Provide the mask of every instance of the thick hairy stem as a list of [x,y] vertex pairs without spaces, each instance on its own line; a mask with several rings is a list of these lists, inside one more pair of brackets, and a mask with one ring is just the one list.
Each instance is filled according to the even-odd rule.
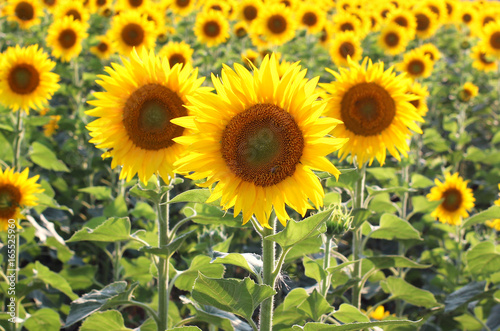
[[[360,177],[356,183],[355,187],[353,204],[353,208],[356,209],[363,208],[364,196],[364,191],[366,174],[366,170],[365,165],[358,165],[358,170]],[[360,260],[360,257],[362,254],[362,246],[363,244],[361,227],[360,226],[353,232],[353,260]],[[361,302],[361,291],[362,289],[359,283],[354,285],[352,295],[352,304],[359,309]],[[361,270],[362,266],[361,261],[359,261],[354,264],[354,271],[353,276],[361,280]]]
[[[263,283],[270,286],[274,289],[276,277],[273,273],[275,266],[276,243],[273,241],[263,239],[275,233],[275,227],[276,219],[271,218],[270,225],[271,229],[265,228],[263,230],[262,252],[263,262]],[[273,309],[274,303],[274,296],[267,299],[261,303],[260,312],[260,331],[268,331],[272,330]]]

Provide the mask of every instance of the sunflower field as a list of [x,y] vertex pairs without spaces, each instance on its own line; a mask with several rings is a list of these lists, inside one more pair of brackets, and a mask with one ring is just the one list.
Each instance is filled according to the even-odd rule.
[[401,331],[500,330],[500,1],[473,0],[0,0],[0,331],[113,331],[218,330],[237,331],[396,330]]

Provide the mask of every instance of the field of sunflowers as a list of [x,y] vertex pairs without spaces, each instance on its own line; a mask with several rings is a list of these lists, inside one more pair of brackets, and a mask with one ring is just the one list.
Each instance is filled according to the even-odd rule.
[[500,2],[443,0],[0,0],[0,331],[111,331],[220,330],[237,331],[396,330],[401,331],[500,330]]

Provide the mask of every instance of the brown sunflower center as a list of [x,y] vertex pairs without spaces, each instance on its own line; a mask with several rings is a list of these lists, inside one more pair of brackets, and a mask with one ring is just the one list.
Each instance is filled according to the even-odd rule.
[[306,12],[302,17],[302,23],[307,26],[313,26],[317,24],[318,19],[315,13],[311,12]]
[[246,36],[247,34],[247,33],[246,29],[242,27],[238,27],[235,32],[235,33],[238,38],[242,38]]
[[472,91],[469,91],[471,90],[464,88],[466,89],[462,89],[459,93],[459,96],[461,100],[465,101],[469,101],[472,97]]
[[71,9],[66,12],[66,16],[73,16],[73,19],[76,20],[81,21],[82,18],[81,15],[79,11],[75,9]]
[[490,16],[486,16],[483,20],[483,24],[482,22],[483,27],[487,25],[488,23],[496,21],[495,20],[495,18]]
[[415,28],[419,31],[426,31],[430,26],[430,20],[428,16],[424,14],[417,14],[416,16],[417,24],[417,28]]
[[486,53],[480,53],[479,57],[482,63],[487,64],[492,64],[494,61],[489,60],[487,57]]
[[339,50],[340,55],[344,58],[347,59],[347,56],[353,56],[355,52],[355,48],[353,44],[350,42],[346,42],[348,41],[344,42],[340,45]]
[[342,32],[349,31],[354,31],[354,27],[351,23],[347,22],[342,24],[341,23],[340,29]]
[[381,86],[372,82],[367,83],[360,83],[350,88],[345,94],[341,102],[341,117],[347,129],[358,135],[366,136],[370,136],[379,134],[391,124],[396,113],[395,102],[388,92]]
[[182,135],[184,128],[171,123],[171,119],[187,115],[187,111],[183,106],[183,102],[177,94],[168,88],[164,86],[156,84],[149,84],[141,87],[131,94],[125,104],[123,115],[123,123],[129,137],[134,143],[138,147],[148,150],[158,150],[166,148],[174,144],[173,138],[177,137]]
[[190,4],[190,0],[176,0],[176,5],[179,7],[186,7]]
[[375,27],[377,23],[376,19],[372,16],[370,17],[371,27],[372,28],[374,28]]
[[290,7],[291,5],[290,1],[286,0],[282,0],[281,3],[285,5],[286,7]]
[[433,5],[429,5],[428,7],[432,12],[436,14],[438,19],[439,19],[440,15],[440,12],[439,8]]
[[53,6],[55,4],[56,0],[45,0],[42,2],[48,6]]
[[99,7],[104,6],[106,4],[106,0],[97,0],[96,3]]
[[472,16],[468,13],[467,13],[462,16],[462,20],[464,23],[468,23],[472,20]]
[[323,43],[327,41],[328,39],[328,33],[326,29],[324,27],[321,32],[320,41]]
[[398,45],[400,40],[400,38],[398,34],[394,32],[390,32],[388,33],[387,33],[384,39],[385,43],[390,47],[393,47]]
[[495,31],[491,36],[489,40],[489,42],[492,48],[496,49],[500,49],[500,31]]
[[4,184],[0,186],[0,219],[10,219],[14,217],[16,213],[16,211],[19,206],[22,196],[20,190],[15,186],[11,184]]
[[209,8],[216,11],[222,11],[222,7],[220,5],[214,4],[216,5],[213,5]]
[[23,21],[28,21],[33,19],[34,17],[34,9],[32,5],[30,3],[22,1],[17,4],[15,8],[15,13],[16,17]]
[[222,133],[221,148],[222,156],[230,170],[238,177],[245,181],[254,183],[255,185],[264,187],[278,184],[286,178],[293,175],[302,155],[304,144],[303,134],[292,116],[280,107],[272,104],[256,104],[233,117]]
[[460,191],[455,188],[451,188],[446,190],[443,194],[444,201],[442,202],[441,206],[445,209],[450,212],[453,212],[459,209],[461,205],[462,201],[462,195]]
[[287,21],[282,15],[276,14],[271,16],[268,20],[267,25],[269,30],[274,34],[280,34],[286,31],[287,27]]
[[254,20],[257,17],[258,13],[257,8],[251,5],[247,5],[243,10],[243,15],[245,18],[245,20],[250,21]]
[[211,37],[215,37],[219,36],[220,32],[221,32],[221,28],[218,23],[217,21],[209,21],[204,24],[203,30],[206,36]]
[[397,16],[399,17],[396,17],[394,21],[400,26],[405,27],[405,28],[408,27],[408,21],[405,17],[401,16]]
[[136,7],[140,7],[142,5],[143,1],[144,0],[129,0],[129,2],[130,6],[136,8]]
[[410,101],[410,102],[414,107],[418,109],[420,105],[420,97],[419,99]]
[[122,29],[121,34],[122,41],[129,46],[133,47],[134,46],[138,46],[142,44],[144,40],[145,34],[144,30],[143,29],[139,24],[133,23],[129,23]]
[[433,62],[435,59],[433,52],[429,51],[426,51],[425,50],[424,55],[429,56],[429,57]]
[[386,9],[381,12],[381,16],[384,18],[386,18],[390,11]]
[[410,74],[415,75],[420,75],[424,72],[425,68],[425,64],[420,60],[419,59],[415,59],[411,61],[410,61],[407,66],[407,70]]
[[184,65],[186,63],[186,59],[185,58],[182,54],[177,53],[173,53],[169,58],[169,63],[171,67],[175,65],[176,64],[180,64]]
[[108,44],[104,42],[100,42],[97,47],[97,48],[99,51],[104,53],[105,52],[108,50]]
[[58,41],[61,47],[66,49],[70,49],[71,48],[75,45],[77,40],[77,35],[76,33],[73,29],[69,28],[60,32],[58,39]]
[[446,8],[448,15],[451,15],[453,12],[453,6],[451,4],[447,3],[446,4]]
[[18,64],[11,70],[7,79],[11,90],[18,94],[28,94],[34,91],[39,86],[40,80],[39,73],[35,67],[29,64]]

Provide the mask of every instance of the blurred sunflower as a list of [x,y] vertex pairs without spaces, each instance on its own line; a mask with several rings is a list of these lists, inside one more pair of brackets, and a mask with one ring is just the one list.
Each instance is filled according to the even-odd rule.
[[424,0],[420,2],[419,1],[418,6],[426,7],[433,13],[434,13],[437,19],[439,25],[440,23],[446,19],[447,15],[446,6],[444,2],[445,1],[426,0]]
[[349,13],[338,13],[333,16],[332,27],[334,33],[346,32],[347,31],[352,31],[358,35],[362,34],[362,27],[360,22],[356,17]]
[[436,201],[443,200],[434,212],[431,213],[431,216],[438,219],[441,223],[447,223],[451,225],[460,225],[462,218],[469,216],[468,212],[473,208],[475,199],[471,189],[467,187],[468,181],[464,181],[456,172],[453,176],[446,172],[445,176],[445,180],[442,184],[437,178],[435,181],[436,186],[432,188],[426,199],[430,201]]
[[71,0],[65,0],[60,3],[54,13],[54,21],[61,19],[65,16],[72,16],[74,20],[78,21],[84,24],[88,22],[90,15],[87,9],[83,5],[81,1]]
[[418,50],[422,51],[424,54],[425,55],[427,56],[434,62],[440,59],[441,58],[441,54],[439,50],[434,44],[430,43],[426,43],[418,48]]
[[221,12],[216,11],[212,11],[208,12],[201,12],[196,16],[196,20],[194,28],[194,32],[197,37],[199,42],[205,44],[210,47],[216,46],[220,44],[225,42],[229,37],[229,25],[227,20],[226,20]]
[[301,26],[307,29],[308,33],[314,34],[320,32],[325,24],[326,18],[326,14],[321,8],[317,6],[313,6],[309,3],[306,2],[300,5],[295,15],[298,21]]
[[92,12],[96,12],[102,14],[104,14],[104,11],[111,6],[112,2],[111,0],[91,0],[91,5],[90,7]]
[[114,52],[112,40],[107,36],[102,36],[98,37],[99,41],[97,45],[90,48],[90,52],[91,52],[101,59],[104,60],[108,59]]
[[195,0],[168,0],[168,7],[173,13],[184,17],[187,16],[193,11],[195,3]]
[[235,64],[235,71],[225,65],[222,70],[221,79],[211,76],[217,94],[201,93],[189,99],[193,105],[189,108],[194,116],[174,119],[174,123],[194,130],[193,135],[176,138],[175,141],[188,146],[190,153],[177,162],[177,171],[183,173],[194,172],[187,177],[194,179],[208,178],[202,186],[215,186],[208,201],[214,201],[221,198],[221,206],[226,210],[234,206],[234,216],[242,212],[244,225],[255,214],[259,223],[268,228],[268,221],[273,208],[282,225],[290,218],[285,209],[285,203],[303,215],[311,206],[309,200],[317,207],[322,207],[324,192],[318,179],[311,169],[326,171],[338,176],[339,172],[326,157],[345,143],[345,139],[324,137],[340,121],[322,116],[326,104],[316,101],[315,89],[317,78],[311,81],[304,79],[306,72],[296,63],[292,64],[282,78],[278,78],[276,56],[264,57],[260,68],[254,68],[253,75],[241,65]]
[[385,26],[381,31],[380,35],[378,39],[378,45],[388,54],[392,55],[396,55],[401,53],[405,50],[407,46],[409,41],[407,38],[406,30],[400,26],[394,23]]
[[468,26],[472,26],[476,20],[477,15],[478,17],[478,12],[476,8],[469,3],[466,2],[461,4],[460,14],[459,16],[462,23]]
[[0,167],[0,230],[6,231],[8,228],[10,219],[14,219],[17,227],[18,225],[18,220],[25,217],[21,214],[22,208],[31,207],[38,205],[38,200],[35,194],[40,193],[44,191],[39,184],[35,183],[39,179],[39,175],[29,178],[29,170],[27,167],[22,173],[16,172],[12,168],[8,168],[3,171]]
[[243,20],[249,24],[256,19],[263,5],[261,0],[242,0],[239,4],[237,10],[239,19]]
[[428,109],[427,102],[427,98],[429,95],[428,87],[417,82],[414,82],[410,80],[407,89],[407,93],[411,94],[417,97],[417,99],[409,101],[416,109],[419,115],[422,117],[426,116]]
[[35,25],[40,24],[40,16],[44,13],[38,1],[32,0],[8,0],[4,9],[4,13],[9,21],[14,21],[18,23],[20,28],[27,29]]
[[246,22],[242,21],[241,21],[233,25],[233,31],[234,35],[238,38],[243,38],[247,36],[248,34],[248,26]]
[[380,17],[384,22],[387,17],[388,17],[393,10],[398,9],[392,3],[383,1],[377,3],[376,11],[378,12]]
[[481,44],[489,55],[495,56],[496,58],[500,58],[500,22],[491,22],[484,28],[482,37]]
[[122,58],[124,65],[113,63],[113,68],[106,68],[107,76],[99,76],[102,80],[96,82],[107,91],[94,93],[97,100],[89,101],[95,108],[86,112],[89,116],[100,117],[86,126],[93,138],[89,141],[95,144],[97,148],[109,149],[102,155],[103,158],[112,157],[112,168],[122,164],[120,178],[129,181],[137,174],[141,182],[146,183],[151,176],[158,172],[165,180],[173,174],[173,164],[186,149],[171,139],[185,134],[187,130],[170,122],[173,118],[189,115],[185,106],[188,102],[187,97],[199,89],[204,79],[197,77],[197,71],[188,66],[177,65],[170,67],[168,60],[155,55],[153,51],[149,52],[143,49],[140,56],[136,51],[132,51],[130,60]]
[[403,56],[403,62],[399,63],[396,65],[399,71],[404,72],[412,79],[425,78],[429,77],[431,75],[433,68],[433,63],[429,56],[425,55],[421,50],[414,49]]
[[457,23],[461,4],[460,1],[456,0],[445,0],[444,2],[446,7],[447,15],[446,19],[446,23],[451,24]]
[[55,57],[60,59],[63,62],[67,62],[79,55],[82,49],[82,42],[88,35],[85,31],[85,27],[79,21],[74,20],[72,16],[65,16],[60,19],[53,22],[49,27],[47,33],[46,43],[52,50],[51,54]]
[[141,10],[144,8],[148,7],[151,3],[147,0],[118,0],[117,5],[116,3],[117,8],[118,8],[124,11],[131,10]]
[[60,0],[43,0],[41,1],[43,5],[49,12],[53,13],[58,6],[60,2]]
[[416,30],[416,34],[418,37],[423,39],[431,37],[439,27],[439,22],[435,13],[432,12],[429,8],[425,7],[421,7],[413,10],[413,15],[415,16],[417,24]]
[[416,19],[410,10],[399,8],[391,12],[386,20],[386,24],[394,23],[401,27],[405,30],[407,39],[410,40],[414,39],[415,34],[417,25]]
[[203,8],[203,10],[208,12],[209,11],[213,10],[221,12],[225,18],[228,18],[229,14],[230,9],[231,11],[231,6],[227,3],[223,1],[219,0],[208,0],[204,3]]
[[255,66],[257,66],[259,57],[260,55],[259,53],[251,49],[247,49],[241,56],[242,60],[242,62],[246,64],[249,69],[252,69],[252,65]]
[[115,41],[117,50],[120,54],[128,56],[134,47],[139,50],[144,47],[148,50],[154,48],[155,44],[156,36],[154,28],[154,24],[152,21],[148,21],[147,17],[138,11],[126,11],[128,12],[123,12],[119,15],[114,17],[112,21],[112,26],[109,32],[110,38]]
[[[496,231],[500,231],[500,219],[492,219],[494,220],[489,220],[485,222],[486,225],[496,230]],[[494,203],[494,205],[499,206],[500,206],[500,193],[499,195],[499,199],[497,199]],[[500,184],[498,184],[498,187],[500,191]]]
[[356,36],[354,32],[348,31],[349,32],[340,33],[336,34],[332,41],[329,49],[329,53],[331,57],[333,62],[338,66],[348,66],[348,57],[350,57],[353,61],[357,62],[361,59],[363,50],[360,41]]
[[336,0],[335,3],[337,13],[348,11],[352,10],[355,6],[355,2],[357,1],[349,0]]
[[59,127],[58,122],[60,121],[61,117],[61,115],[51,115],[50,117],[50,121],[46,124],[43,126],[44,132],[44,136],[49,137],[51,137]]
[[486,47],[480,44],[472,48],[471,57],[474,60],[472,64],[473,67],[479,70],[487,72],[490,71],[496,71],[498,68],[498,62],[494,58],[487,54]]
[[470,82],[466,82],[462,87],[459,92],[459,99],[462,101],[467,102],[477,96],[479,88],[477,86]]
[[379,30],[381,22],[381,18],[376,13],[372,12],[371,12],[366,13],[366,14],[370,22],[370,30],[371,32],[375,32]]
[[494,22],[498,22],[498,17],[499,13],[497,8],[487,7],[480,11],[479,11],[475,21],[476,26],[475,29],[477,32],[481,31],[490,23]]
[[326,21],[319,35],[319,42],[322,47],[328,48],[329,45],[334,35],[332,26],[330,22]]
[[267,2],[271,4],[279,4],[283,5],[293,11],[295,11],[297,8],[301,3],[301,1],[297,0],[268,0]]
[[14,111],[22,110],[29,114],[30,108],[41,109],[45,107],[47,102],[58,89],[59,76],[51,71],[55,66],[55,62],[51,61],[46,53],[36,45],[21,48],[18,44],[16,47],[9,47],[0,57],[0,95],[1,93],[0,103]]
[[281,45],[294,38],[296,27],[296,20],[294,20],[291,9],[281,4],[272,4],[262,9],[252,26],[258,33],[263,35],[270,44],[277,45]]
[[406,94],[407,80],[403,75],[396,75],[391,68],[385,71],[383,62],[374,64],[367,58],[360,64],[349,60],[349,69],[340,68],[339,74],[327,69],[337,80],[327,84],[319,84],[332,95],[328,102],[328,110],[324,115],[340,119],[343,123],[331,131],[332,136],[350,139],[339,151],[339,157],[343,160],[349,155],[356,156],[358,164],[363,165],[367,160],[371,166],[375,157],[382,166],[385,162],[387,149],[397,160],[401,160],[400,153],[406,157],[409,150],[408,141],[412,131],[419,133],[423,133],[416,122],[423,122],[422,118],[416,111],[414,106],[409,102],[416,97]]
[[192,60],[193,50],[190,45],[182,41],[183,42],[170,42],[163,46],[158,55],[161,57],[166,57],[168,60],[171,67],[172,67],[176,64],[180,64],[183,66],[192,65]]

